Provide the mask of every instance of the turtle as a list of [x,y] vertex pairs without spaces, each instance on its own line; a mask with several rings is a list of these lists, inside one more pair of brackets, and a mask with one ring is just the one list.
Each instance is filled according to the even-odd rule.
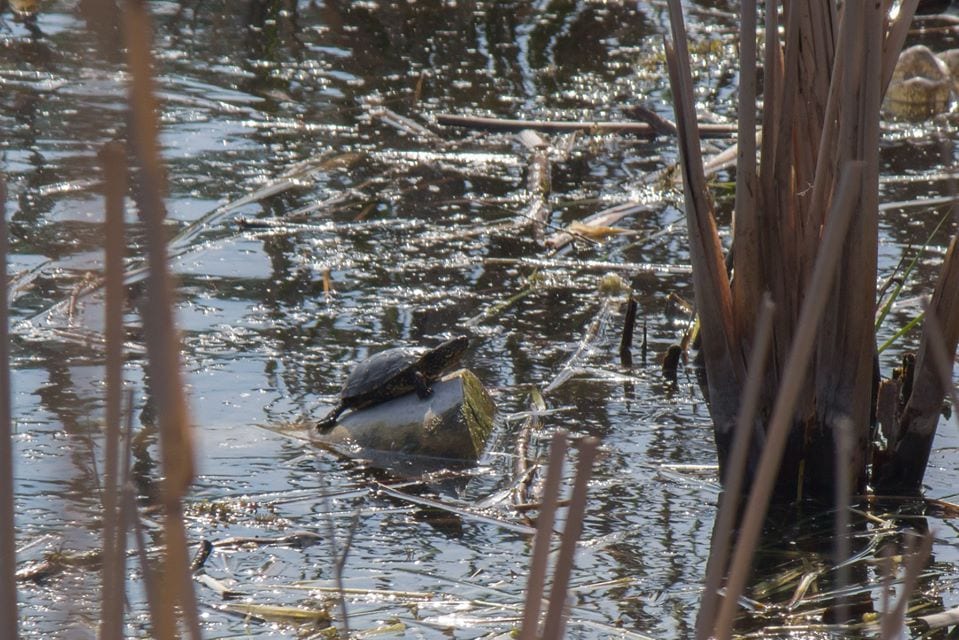
[[390,400],[414,391],[422,398],[428,398],[432,392],[431,385],[440,375],[459,361],[469,344],[468,337],[458,336],[445,341],[430,349],[410,347],[397,347],[378,352],[357,364],[347,378],[340,393],[339,403],[317,423],[317,429],[321,432],[329,431],[335,424],[340,414],[349,409],[357,410]]

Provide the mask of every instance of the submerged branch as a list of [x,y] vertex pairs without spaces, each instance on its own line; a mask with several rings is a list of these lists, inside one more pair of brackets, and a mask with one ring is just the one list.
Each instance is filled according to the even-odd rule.
[[[493,132],[517,132],[527,129],[545,132],[561,132],[580,131],[590,133],[630,133],[635,135],[654,136],[660,135],[658,129],[646,123],[598,121],[594,122],[572,121],[554,121],[509,119],[451,114],[436,114],[436,120],[440,125],[463,127]],[[715,124],[700,124],[702,137],[727,137],[736,133],[737,125]]]

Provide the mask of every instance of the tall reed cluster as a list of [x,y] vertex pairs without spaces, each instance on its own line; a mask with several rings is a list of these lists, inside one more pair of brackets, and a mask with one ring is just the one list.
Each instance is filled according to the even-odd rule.
[[[775,3],[766,3],[762,112],[759,137],[756,126],[756,3],[743,2],[739,139],[731,278],[727,273],[703,172],[683,22],[676,2],[671,5],[675,45],[667,45],[680,139],[696,301],[701,320],[707,392],[724,479],[728,477],[736,423],[744,408],[741,401],[749,375],[761,376],[755,414],[749,428],[746,487],[754,485],[766,454],[775,459],[775,494],[788,499],[810,497],[830,500],[839,474],[847,474],[852,489],[862,492],[870,481],[888,490],[918,491],[941,404],[950,384],[937,352],[951,362],[959,335],[959,266],[953,239],[927,313],[912,391],[902,401],[890,439],[877,446],[872,429],[877,376],[875,323],[878,232],[878,162],[880,105],[916,3],[906,1],[893,21],[886,14],[888,3],[845,3],[840,13],[832,2],[785,3],[782,15]],[[769,357],[751,367],[746,364],[757,344],[757,322],[766,295],[774,306]],[[852,442],[842,467],[833,464],[843,428]],[[880,452],[871,466],[873,449]]]
[[[727,271],[703,169],[686,34],[679,1],[669,2],[673,41],[665,43],[677,121],[696,305],[700,317],[705,380],[724,488],[697,637],[728,636],[770,501],[812,498],[842,507],[852,493],[863,493],[871,483],[879,492],[914,493],[919,490],[944,396],[951,387],[951,365],[959,338],[959,261],[956,238],[950,245],[927,312],[911,390],[902,386],[884,442],[874,435],[875,396],[879,388],[875,324],[878,235],[878,196],[880,105],[918,2],[906,0],[891,19],[889,1],[844,2],[840,11],[833,1],[765,3],[762,69],[762,112],[757,118],[757,10],[755,0],[743,0],[741,8],[738,157],[731,276]],[[736,547],[730,551],[731,533],[741,512]],[[715,596],[726,575],[725,599]]]

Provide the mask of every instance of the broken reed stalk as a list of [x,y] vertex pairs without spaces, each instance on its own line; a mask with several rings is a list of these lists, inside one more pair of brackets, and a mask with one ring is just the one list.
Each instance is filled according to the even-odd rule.
[[164,477],[162,495],[166,557],[160,614],[167,620],[154,621],[163,632],[161,639],[176,637],[177,606],[181,613],[188,635],[196,640],[201,638],[199,620],[189,563],[181,500],[188,489],[194,475],[192,443],[180,369],[178,337],[174,328],[172,287],[167,264],[167,249],[164,228],[165,210],[162,197],[165,179],[159,152],[157,111],[150,49],[152,34],[146,4],[143,0],[126,0],[123,9],[123,30],[131,79],[130,96],[131,141],[141,168],[139,201],[147,239],[149,273],[143,321],[148,358],[148,372],[158,414],[162,465]]
[[542,241],[544,233],[543,227],[549,223],[550,211],[547,200],[551,190],[551,171],[549,153],[550,144],[535,132],[529,129],[524,129],[517,134],[517,138],[529,152],[527,163],[527,190],[529,201],[525,211],[521,214],[524,219],[522,224],[532,224],[532,230],[537,241]]
[[592,474],[592,468],[598,448],[598,440],[592,436],[581,439],[578,448],[578,459],[573,488],[559,551],[555,562],[548,609],[544,623],[542,637],[546,640],[563,638],[567,619],[567,605],[569,581],[574,564],[575,549],[582,531],[583,521],[587,498],[588,484]]
[[744,518],[730,567],[725,596],[720,606],[714,629],[716,640],[726,640],[731,637],[739,597],[742,593],[750,570],[772,494],[776,485],[782,456],[792,424],[794,410],[803,386],[808,365],[811,359],[818,325],[825,309],[827,297],[831,291],[841,250],[860,190],[863,163],[849,162],[843,168],[837,192],[828,216],[821,249],[815,263],[808,295],[803,304],[797,324],[798,329],[783,370],[784,374],[767,430],[767,436],[746,506]]
[[541,610],[553,529],[558,502],[567,445],[567,436],[565,431],[559,430],[554,435],[550,444],[546,474],[543,489],[543,501],[539,511],[533,543],[533,553],[529,573],[519,640],[534,640],[538,637],[539,619]]
[[17,591],[15,578],[16,566],[14,479],[13,465],[11,389],[9,334],[8,264],[9,246],[5,204],[7,196],[5,178],[0,174],[0,620],[4,626],[3,637],[14,639],[18,637]]
[[953,359],[959,340],[959,234],[952,241],[946,255],[932,300],[925,314],[922,337],[916,362],[915,375],[912,391],[899,419],[898,440],[890,444],[888,451],[877,457],[874,473],[874,483],[878,492],[919,492],[939,420],[943,395],[951,391],[954,397],[951,372]]
[[103,552],[101,612],[99,638],[106,640],[122,638],[123,619],[125,556],[117,540],[126,534],[118,510],[118,491],[119,455],[121,428],[123,345],[123,303],[124,299],[123,266],[125,251],[124,216],[124,203],[126,188],[125,154],[122,145],[114,142],[106,145],[101,151],[100,157],[103,168],[105,200],[105,287],[106,391],[103,512]]
[[751,439],[756,423],[756,416],[766,363],[771,346],[774,305],[767,295],[762,303],[749,363],[749,369],[727,467],[723,492],[719,498],[718,512],[711,541],[703,597],[696,621],[696,640],[706,640],[712,634],[721,582],[726,573],[733,530],[737,521],[743,491]]

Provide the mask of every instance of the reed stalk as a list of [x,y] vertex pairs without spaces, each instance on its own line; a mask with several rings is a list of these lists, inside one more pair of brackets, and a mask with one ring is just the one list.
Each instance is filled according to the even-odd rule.
[[550,592],[549,605],[544,622],[542,637],[545,640],[564,638],[567,616],[567,605],[569,581],[574,564],[575,549],[582,531],[587,495],[588,484],[592,474],[592,467],[598,450],[598,439],[591,437],[581,439],[578,448],[578,459],[574,483],[561,543],[554,568],[553,579]]
[[0,638],[12,640],[18,637],[18,621],[17,590],[15,578],[16,564],[14,479],[12,438],[13,433],[11,397],[10,354],[9,344],[8,269],[9,244],[6,217],[6,206],[7,192],[4,178],[0,174],[0,279],[0,358],[0,622]]
[[754,430],[766,363],[771,346],[774,306],[768,296],[763,300],[749,363],[749,370],[725,476],[724,489],[719,501],[718,512],[712,535],[703,596],[696,623],[696,639],[705,640],[711,636],[717,608],[719,587],[726,573],[735,524],[738,518],[745,478],[751,439]]
[[130,98],[131,140],[141,172],[139,202],[146,235],[149,273],[147,284],[148,293],[143,318],[148,360],[148,372],[158,412],[162,467],[164,476],[161,499],[164,510],[164,537],[166,545],[166,557],[163,569],[164,589],[160,590],[159,615],[167,619],[158,622],[164,639],[175,637],[178,608],[188,635],[196,640],[201,637],[184,527],[181,501],[192,481],[194,470],[193,448],[180,368],[178,337],[174,326],[172,285],[167,266],[168,254],[164,229],[165,208],[162,197],[165,179],[159,152],[157,108],[155,96],[152,58],[150,48],[152,37],[146,2],[142,0],[126,0],[123,10],[123,31],[127,48],[127,61],[131,77]]
[[550,444],[546,476],[543,489],[543,500],[539,513],[533,543],[533,554],[528,577],[526,594],[519,640],[535,640],[537,637],[553,530],[558,503],[567,443],[566,432],[561,430],[555,433]]
[[731,637],[738,600],[744,589],[770,501],[776,484],[782,457],[792,424],[792,415],[803,386],[806,369],[812,357],[816,330],[825,308],[846,234],[858,195],[862,169],[861,163],[849,163],[844,169],[824,234],[824,244],[815,263],[810,292],[803,305],[798,323],[799,329],[784,367],[784,376],[768,427],[766,440],[745,509],[745,515],[731,563],[726,590],[715,624],[715,638],[725,640]]
[[124,216],[124,201],[126,190],[126,172],[124,149],[119,143],[110,143],[100,151],[104,177],[106,214],[105,219],[105,284],[106,390],[103,511],[103,530],[104,560],[102,569],[101,614],[99,637],[103,640],[122,639],[124,593],[125,555],[117,539],[126,535],[118,510],[118,483],[121,425],[123,346],[123,303],[124,299],[123,262],[125,251]]
[[941,413],[941,406],[944,395],[949,393],[955,398],[952,382],[952,362],[959,340],[959,234],[953,239],[947,252],[936,288],[924,318],[923,331],[916,363],[914,383],[911,394],[899,417],[898,440],[891,444],[886,454],[878,457],[874,468],[874,481],[878,491],[893,492],[916,492],[920,490]]

